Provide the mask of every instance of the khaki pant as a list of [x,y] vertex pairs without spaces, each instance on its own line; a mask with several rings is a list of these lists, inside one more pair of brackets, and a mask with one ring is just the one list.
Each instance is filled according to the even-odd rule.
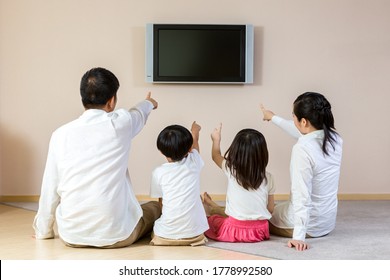
[[270,234],[279,236],[284,237],[292,238],[293,234],[293,229],[287,228],[289,229],[281,228],[275,226],[270,222],[269,221],[269,226]]
[[206,237],[202,234],[198,236],[190,238],[174,239],[169,239],[157,236],[152,233],[152,239],[150,243],[151,245],[162,246],[197,246],[204,245],[208,241]]
[[[132,244],[142,238],[146,236],[152,232],[155,220],[157,220],[161,215],[161,209],[159,203],[155,201],[151,201],[141,205],[143,211],[143,215],[133,231],[127,239],[120,241],[111,245],[103,246],[96,248],[102,248],[106,249],[126,247]],[[66,242],[64,243],[68,246],[77,248],[88,247],[95,247],[93,246],[70,244]]]
[[[277,227],[270,222],[269,221],[269,226],[270,234],[279,236],[284,237],[292,238],[293,236],[293,228],[281,228]],[[312,238],[310,235],[306,234],[306,238]]]

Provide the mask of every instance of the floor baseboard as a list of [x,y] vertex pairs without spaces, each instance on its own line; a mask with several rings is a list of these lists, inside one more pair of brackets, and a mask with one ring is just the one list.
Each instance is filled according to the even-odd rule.
[[[390,200],[390,194],[355,194],[349,193],[351,194],[338,194],[338,200],[361,200],[365,201],[372,200]],[[0,197],[0,202],[39,202],[39,195],[4,195]],[[225,201],[227,195],[223,194],[210,194],[213,200],[218,201]],[[151,198],[147,195],[137,195],[137,199],[140,201],[144,201],[157,200],[156,198]],[[275,200],[287,200],[289,196],[288,194],[275,194]]]

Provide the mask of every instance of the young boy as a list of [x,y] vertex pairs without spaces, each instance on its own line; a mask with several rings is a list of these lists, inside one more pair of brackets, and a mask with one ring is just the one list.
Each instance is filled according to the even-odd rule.
[[192,123],[191,132],[183,126],[177,125],[170,125],[160,132],[157,141],[157,148],[166,158],[168,162],[158,167],[153,171],[151,187],[151,197],[158,198],[162,208],[162,216],[155,222],[154,229],[154,234],[150,244],[155,245],[190,245],[192,246],[203,245],[207,240],[203,233],[209,228],[206,216],[201,199],[200,192],[200,173],[204,163],[199,154],[199,132],[201,128],[196,122]]

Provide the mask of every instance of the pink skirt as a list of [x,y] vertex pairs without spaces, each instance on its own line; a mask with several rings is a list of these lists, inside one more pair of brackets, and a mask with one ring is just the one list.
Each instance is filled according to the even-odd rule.
[[208,238],[219,241],[228,242],[257,242],[269,239],[269,227],[268,220],[238,220],[231,217],[225,217],[218,215],[213,215],[208,217],[209,229],[204,233]]

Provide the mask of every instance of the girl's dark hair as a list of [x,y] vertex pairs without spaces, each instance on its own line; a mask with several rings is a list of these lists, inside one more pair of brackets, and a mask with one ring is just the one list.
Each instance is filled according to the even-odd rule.
[[80,87],[80,92],[83,104],[86,109],[97,108],[103,107],[114,95],[116,98],[117,91],[119,87],[119,82],[117,78],[113,73],[106,69],[102,68],[93,68],[84,74],[81,80]]
[[331,109],[331,105],[328,101],[322,94],[314,92],[306,92],[297,97],[298,98],[294,101],[293,110],[295,115],[299,121],[303,118],[307,119],[311,124],[315,128],[319,130],[324,129],[324,139],[322,145],[322,149],[325,155],[329,155],[327,147],[327,141],[334,149],[335,135],[337,133],[334,126],[334,118]]
[[254,190],[258,189],[263,181],[266,180],[266,167],[268,163],[269,156],[266,141],[262,133],[253,129],[244,129],[238,132],[224,156],[226,160],[226,167],[235,178],[240,185],[247,190],[253,189]]
[[193,144],[193,138],[191,132],[186,128],[182,126],[178,125],[169,125],[159,133],[157,140],[157,148],[161,151],[163,155],[170,158],[174,161],[179,161],[183,159],[187,154],[190,150]]

